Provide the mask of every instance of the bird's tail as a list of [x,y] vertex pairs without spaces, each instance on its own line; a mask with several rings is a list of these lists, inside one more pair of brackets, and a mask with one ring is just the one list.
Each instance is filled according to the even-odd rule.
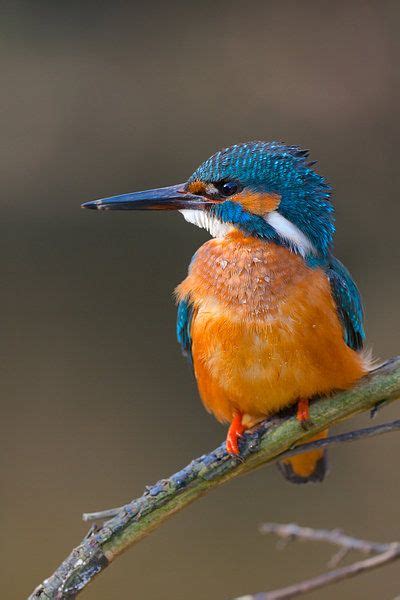
[[[278,467],[281,472],[286,479],[293,483],[299,484],[311,482],[319,482],[323,480],[327,471],[327,451],[323,449],[306,452],[279,462]],[[327,437],[329,430],[324,430],[312,438],[306,441],[312,441]]]

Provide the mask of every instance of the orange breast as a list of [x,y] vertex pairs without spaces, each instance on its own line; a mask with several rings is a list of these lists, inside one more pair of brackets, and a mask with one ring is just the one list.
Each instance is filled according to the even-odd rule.
[[196,255],[187,278],[177,289],[178,297],[190,297],[195,309],[191,332],[194,368],[201,396],[205,405],[220,421],[231,421],[234,411],[238,410],[255,421],[303,398],[348,387],[365,372],[361,356],[346,346],[327,277],[322,270],[308,268],[302,258],[282,247],[253,239],[235,231],[224,238],[212,240],[202,246]]

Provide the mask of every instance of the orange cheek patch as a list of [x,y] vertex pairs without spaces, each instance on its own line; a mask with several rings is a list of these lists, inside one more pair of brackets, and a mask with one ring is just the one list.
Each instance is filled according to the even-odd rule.
[[277,194],[271,193],[272,194],[250,193],[247,194],[238,196],[232,199],[238,202],[249,212],[262,216],[277,209],[282,198]]
[[205,185],[202,181],[198,180],[197,180],[190,182],[187,188],[190,193],[194,194],[201,195],[205,193]]

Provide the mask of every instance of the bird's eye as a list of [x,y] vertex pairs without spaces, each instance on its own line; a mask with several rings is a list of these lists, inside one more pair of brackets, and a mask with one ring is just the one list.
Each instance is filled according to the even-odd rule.
[[225,182],[220,182],[216,184],[215,185],[218,190],[220,194],[226,197],[231,196],[238,193],[242,190],[242,186],[237,182],[233,181],[227,181]]

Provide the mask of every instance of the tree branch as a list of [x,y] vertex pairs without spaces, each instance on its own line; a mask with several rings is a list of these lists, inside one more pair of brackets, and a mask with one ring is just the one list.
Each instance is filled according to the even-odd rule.
[[97,530],[90,531],[88,536],[72,552],[50,577],[37,587],[29,598],[42,600],[73,599],[99,573],[103,571],[120,553],[146,536],[172,515],[213,489],[235,477],[282,458],[284,452],[300,452],[299,448],[292,451],[293,446],[299,444],[326,428],[360,413],[371,409],[382,402],[388,403],[400,398],[400,356],[389,361],[365,377],[355,386],[349,390],[315,400],[310,407],[311,427],[305,432],[292,413],[287,416],[264,422],[245,434],[241,442],[241,460],[227,455],[224,443],[209,454],[202,456],[177,473],[147,488],[143,496],[122,507],[118,514]]
[[376,554],[374,556],[328,572],[292,585],[287,587],[263,593],[243,596],[235,600],[286,600],[332,584],[347,578],[355,576],[390,563],[400,558],[400,542],[382,544],[368,541],[348,536],[337,530],[326,530],[303,527],[293,524],[264,523],[259,530],[263,533],[272,533],[285,540],[299,539],[305,541],[324,541],[338,546],[342,549],[341,558],[350,550],[357,550],[367,554]]
[[[336,445],[342,443],[346,443],[358,441],[362,439],[373,437],[400,430],[400,420],[395,420],[390,422],[385,423],[371,427],[360,429],[301,444],[280,454],[278,458],[280,460],[309,451]],[[83,521],[96,521],[114,517],[123,509],[123,506],[116,507],[95,512],[83,513],[82,517]]]
[[291,541],[294,540],[326,542],[349,550],[355,550],[360,551],[365,554],[382,553],[390,549],[391,543],[376,543],[349,536],[337,529],[333,530],[317,529],[299,526],[293,523],[283,524],[268,522],[260,525],[260,532],[263,534],[273,534],[282,539]]

